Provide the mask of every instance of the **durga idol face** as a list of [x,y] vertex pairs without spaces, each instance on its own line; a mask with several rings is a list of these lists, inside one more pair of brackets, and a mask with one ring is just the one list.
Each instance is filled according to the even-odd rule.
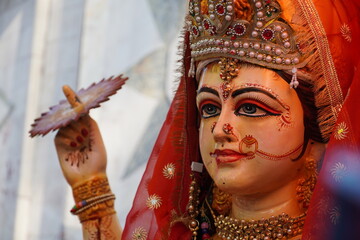
[[302,106],[295,90],[290,88],[288,83],[271,70],[251,65],[240,65],[237,76],[226,84],[220,77],[219,64],[210,64],[202,72],[197,93],[197,105],[201,118],[199,142],[202,158],[208,172],[218,187],[227,193],[249,195],[264,194],[275,191],[288,183],[296,180],[299,176],[304,160],[300,157],[304,142],[304,127]]

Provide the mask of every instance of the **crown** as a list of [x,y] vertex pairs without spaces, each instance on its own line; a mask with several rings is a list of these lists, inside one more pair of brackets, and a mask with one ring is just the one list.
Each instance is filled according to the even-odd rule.
[[190,0],[189,5],[189,14],[187,18],[187,28],[190,33],[191,55],[193,61],[199,61],[211,58],[230,57],[269,68],[281,70],[289,70],[303,67],[306,63],[305,58],[296,42],[296,34],[290,26],[281,16],[282,10],[279,4],[276,0]]

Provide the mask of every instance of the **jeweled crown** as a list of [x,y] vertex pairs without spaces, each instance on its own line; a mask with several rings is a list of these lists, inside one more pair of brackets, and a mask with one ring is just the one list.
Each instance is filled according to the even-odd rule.
[[279,70],[287,70],[295,68],[301,68],[306,64],[305,57],[300,50],[299,45],[296,41],[296,34],[289,24],[281,17],[282,10],[279,4],[276,0],[190,0],[189,5],[189,14],[187,22],[188,30],[190,32],[191,54],[193,60],[198,61],[211,58],[228,57],[239,59],[243,61]]

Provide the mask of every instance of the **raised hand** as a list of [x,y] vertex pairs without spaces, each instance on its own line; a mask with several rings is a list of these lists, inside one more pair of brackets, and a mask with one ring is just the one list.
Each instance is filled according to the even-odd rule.
[[[60,164],[65,178],[72,187],[79,183],[81,183],[97,175],[105,175],[106,167],[106,152],[100,132],[96,123],[89,115],[85,115],[77,121],[73,121],[67,126],[60,129],[55,138],[55,144]],[[69,102],[73,107],[74,109],[81,108],[81,102],[70,88],[64,87],[64,92]]]

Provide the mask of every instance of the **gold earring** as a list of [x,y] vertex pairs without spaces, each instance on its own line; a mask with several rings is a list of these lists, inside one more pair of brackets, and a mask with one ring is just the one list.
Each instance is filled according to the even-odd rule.
[[228,215],[231,209],[232,199],[232,198],[231,194],[226,193],[221,190],[215,185],[214,186],[212,192],[213,194],[212,209],[216,210],[220,215],[224,215],[224,216]]
[[306,210],[309,206],[310,202],[317,180],[317,175],[316,162],[313,158],[309,157],[307,157],[305,161],[305,175],[298,180],[298,185],[296,190],[297,192],[297,199],[299,203],[302,203],[302,207]]

